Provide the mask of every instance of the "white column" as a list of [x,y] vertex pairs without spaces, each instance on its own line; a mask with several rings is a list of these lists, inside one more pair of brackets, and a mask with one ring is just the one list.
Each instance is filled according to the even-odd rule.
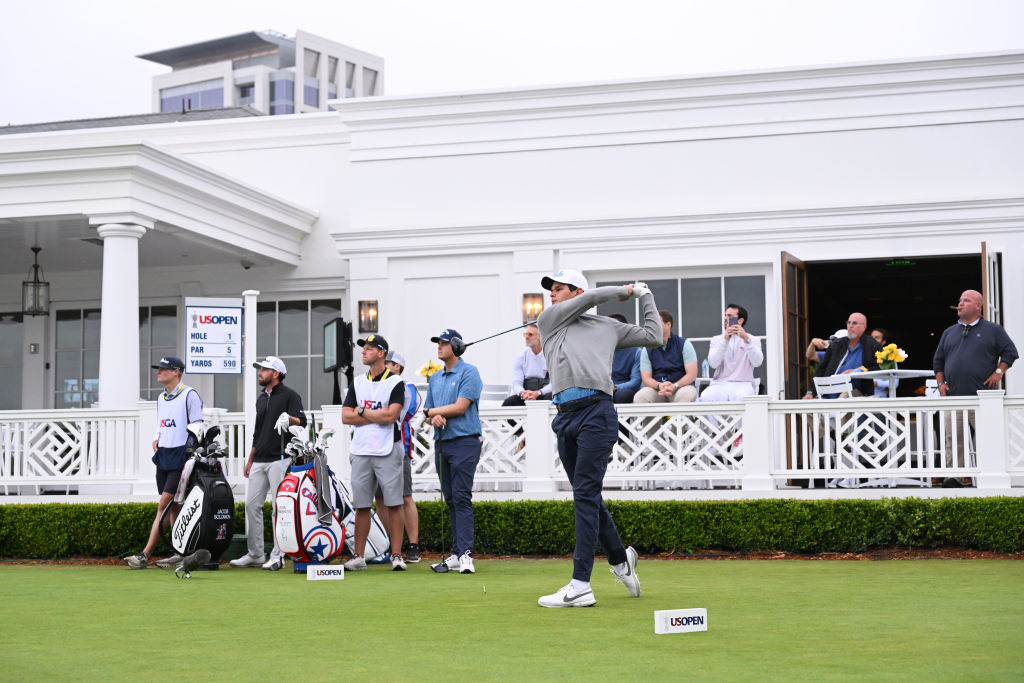
[[257,357],[256,343],[257,337],[257,298],[261,292],[257,290],[246,290],[242,293],[244,305],[243,333],[244,337],[243,354],[243,406],[245,414],[246,432],[248,439],[248,444],[242,444],[241,454],[243,458],[247,458],[251,447],[254,433],[255,415],[255,405],[257,393],[257,372],[254,367]]
[[139,363],[139,289],[138,256],[139,240],[147,230],[138,224],[102,224],[96,229],[103,242],[102,306],[100,334],[99,406],[108,409],[136,408],[140,396]]
[[744,491],[773,491],[775,487],[771,474],[771,460],[773,440],[770,427],[769,396],[747,396],[744,400],[745,411],[742,424],[743,446],[743,469],[744,473],[741,486]]
[[554,436],[550,426],[550,401],[535,400],[526,402],[525,437],[526,446],[525,473],[523,493],[544,493],[556,491],[557,486],[554,477],[554,460],[557,456]]
[[1004,390],[983,390],[977,392],[979,403],[975,421],[976,452],[978,471],[977,489],[1010,489],[1011,479],[1007,469],[1007,429],[1003,399],[1005,394]]

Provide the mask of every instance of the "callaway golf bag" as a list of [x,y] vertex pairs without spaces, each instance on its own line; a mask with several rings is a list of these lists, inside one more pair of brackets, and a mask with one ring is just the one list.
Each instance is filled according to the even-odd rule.
[[[193,457],[185,463],[174,502],[182,504],[170,531],[169,543],[177,553],[183,556],[189,555],[200,549],[209,550],[211,562],[215,563],[230,544],[234,528],[234,497],[219,459],[224,456],[224,447],[215,439],[221,428],[215,425],[204,433],[202,424],[192,424],[188,428],[196,438],[197,444],[193,449]],[[164,516],[172,507],[167,506]]]
[[[284,452],[291,457],[292,466],[279,487],[274,502],[274,531],[279,549],[297,562],[327,562],[339,553],[343,543],[352,553],[354,546],[354,521],[355,513],[346,490],[326,464],[325,444],[335,431],[330,429],[322,429],[315,442],[305,440],[303,427],[293,426],[290,431],[294,435]],[[389,540],[378,518],[373,515],[366,553],[370,559],[389,550]]]

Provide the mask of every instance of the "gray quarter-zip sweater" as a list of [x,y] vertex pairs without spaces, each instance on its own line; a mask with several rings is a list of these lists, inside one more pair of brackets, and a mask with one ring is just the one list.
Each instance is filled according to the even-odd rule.
[[643,326],[621,323],[611,318],[586,313],[591,307],[626,296],[628,290],[622,286],[606,286],[586,291],[578,296],[546,308],[540,315],[537,321],[552,388],[553,395],[570,387],[590,388],[612,395],[614,386],[610,375],[615,349],[634,347],[656,347],[662,345],[662,327],[653,297],[650,293],[640,298]]

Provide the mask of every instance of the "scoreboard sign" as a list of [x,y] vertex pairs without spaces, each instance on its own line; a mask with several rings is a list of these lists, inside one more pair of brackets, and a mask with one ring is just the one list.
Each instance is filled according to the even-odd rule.
[[242,374],[242,306],[200,305],[193,298],[186,303],[185,364],[187,373],[198,374]]

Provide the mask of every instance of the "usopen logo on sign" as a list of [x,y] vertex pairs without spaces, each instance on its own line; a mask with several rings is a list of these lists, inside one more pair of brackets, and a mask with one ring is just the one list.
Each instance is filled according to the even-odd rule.
[[303,540],[304,546],[312,560],[320,560],[331,557],[337,553],[339,549],[339,542],[337,537],[332,529],[321,526],[317,526],[308,532]]

